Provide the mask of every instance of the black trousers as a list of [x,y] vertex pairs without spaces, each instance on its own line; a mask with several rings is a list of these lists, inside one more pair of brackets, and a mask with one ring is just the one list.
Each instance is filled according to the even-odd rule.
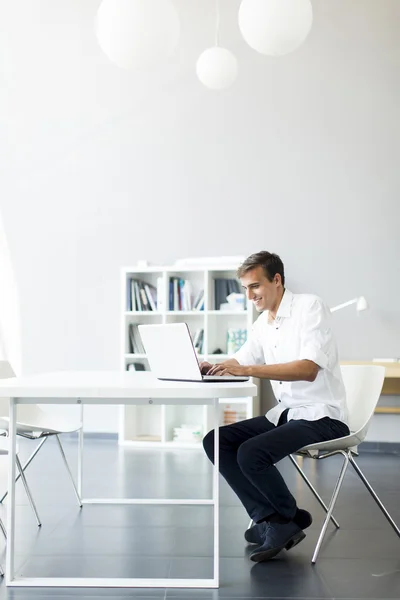
[[[220,427],[220,472],[241,501],[252,520],[258,523],[267,520],[289,521],[296,515],[297,507],[295,499],[290,492],[278,470],[274,465],[283,458],[309,444],[338,438],[349,434],[349,429],[343,422],[326,417],[315,421],[301,420],[287,420],[287,410],[282,414],[277,427],[264,416],[257,417],[226,426]],[[213,462],[214,458],[214,429],[204,437],[203,444],[207,457]]]

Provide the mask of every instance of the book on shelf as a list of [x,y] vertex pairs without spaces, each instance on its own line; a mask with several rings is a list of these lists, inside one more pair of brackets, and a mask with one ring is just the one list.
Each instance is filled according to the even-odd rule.
[[193,310],[198,311],[204,311],[204,290],[200,290],[195,299],[193,303]]
[[195,349],[198,354],[202,354],[203,352],[204,338],[204,329],[200,329],[196,330],[193,336],[193,345]]
[[130,323],[128,328],[129,334],[129,354],[138,354],[145,353],[144,347],[139,333],[138,326],[134,324]]
[[169,282],[169,311],[188,311],[192,310],[192,293],[191,282],[178,277],[170,277]]
[[126,281],[126,311],[132,311],[132,290],[131,281],[129,277]]
[[180,281],[178,278],[173,278],[173,306],[172,310],[181,310],[180,301],[179,289]]
[[126,286],[126,303],[127,301],[126,310],[129,311],[156,311],[158,306],[157,301],[158,294],[157,293],[157,289],[151,284],[128,276]]
[[153,287],[146,283],[144,285],[144,289],[147,296],[148,302],[150,306],[150,310],[155,311],[157,311],[157,290]]
[[170,277],[169,282],[169,302],[168,306],[170,311],[175,310],[174,293],[174,278]]

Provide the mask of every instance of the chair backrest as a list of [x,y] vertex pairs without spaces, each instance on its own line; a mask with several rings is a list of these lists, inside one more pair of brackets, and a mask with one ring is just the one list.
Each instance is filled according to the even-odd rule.
[[357,432],[360,442],[365,438],[369,424],[380,396],[385,376],[385,367],[377,365],[342,365],[341,371],[346,392],[349,422],[349,427],[351,432]]
[[[11,378],[16,376],[9,362],[7,361],[0,361],[0,379]],[[0,417],[4,416],[4,417],[8,416],[9,412],[9,399],[0,397]]]

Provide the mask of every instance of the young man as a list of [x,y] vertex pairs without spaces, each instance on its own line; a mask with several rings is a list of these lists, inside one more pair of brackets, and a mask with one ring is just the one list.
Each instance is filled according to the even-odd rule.
[[[337,348],[330,326],[330,311],[318,296],[307,294],[294,294],[285,288],[284,265],[277,254],[262,251],[247,258],[237,271],[249,301],[253,302],[260,315],[254,324],[248,340],[232,358],[218,365],[201,363],[202,373],[241,375],[270,379],[278,404],[264,415],[220,428],[220,472],[241,501],[255,525],[245,532],[246,541],[260,545],[250,556],[251,560],[258,562],[270,559],[283,549],[289,550],[305,538],[303,530],[313,522],[310,513],[297,507],[296,502],[274,464],[306,445],[348,435],[345,393],[339,365]],[[203,440],[204,448],[210,460],[214,458],[214,431],[210,431]]]

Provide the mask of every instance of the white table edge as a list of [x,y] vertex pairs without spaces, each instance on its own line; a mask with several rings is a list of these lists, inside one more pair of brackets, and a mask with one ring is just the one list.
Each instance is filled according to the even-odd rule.
[[48,577],[50,578],[20,577],[7,582],[7,587],[53,587],[108,588],[189,588],[219,588],[219,578],[189,579],[157,578],[158,579],[146,578],[90,578]]

